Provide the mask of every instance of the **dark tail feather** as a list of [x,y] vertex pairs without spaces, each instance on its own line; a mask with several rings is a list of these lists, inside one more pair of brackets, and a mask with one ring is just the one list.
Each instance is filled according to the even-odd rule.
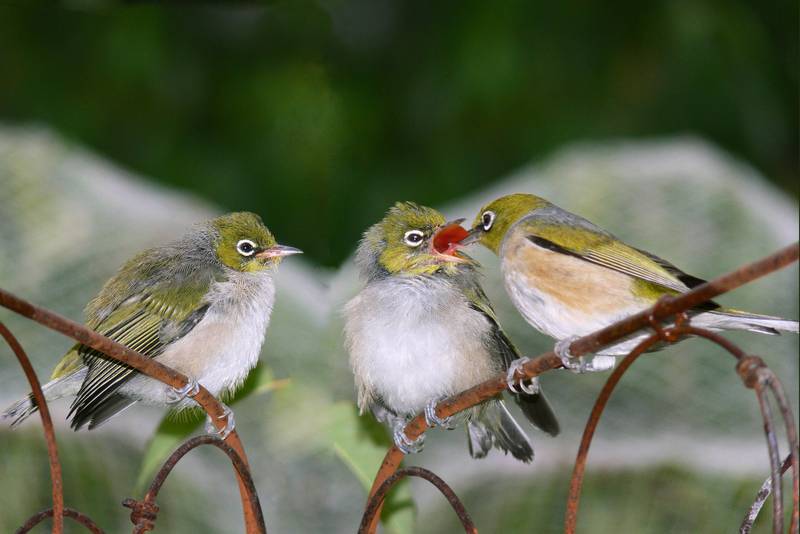
[[137,401],[118,394],[114,394],[106,399],[94,409],[90,412],[82,412],[76,413],[71,422],[71,426],[74,430],[78,430],[88,423],[88,429],[91,430],[99,426],[110,418],[126,409]]
[[556,416],[551,406],[542,391],[537,394],[532,395],[522,394],[515,394],[514,398],[517,403],[528,420],[536,427],[552,436],[557,436],[560,432],[560,426]]
[[481,410],[480,414],[469,422],[467,426],[470,455],[474,458],[483,458],[493,446],[511,454],[515,458],[527,463],[533,460],[534,452],[530,443],[524,432],[510,414],[501,400],[494,400],[488,402]]
[[29,394],[12,405],[2,414],[2,418],[10,420],[10,425],[12,428],[17,426],[31,415],[37,411],[38,407],[35,399],[32,393]]

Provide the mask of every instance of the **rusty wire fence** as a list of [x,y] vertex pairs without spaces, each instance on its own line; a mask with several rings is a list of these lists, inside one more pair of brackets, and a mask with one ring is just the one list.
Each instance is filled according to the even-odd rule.
[[[767,257],[703,284],[682,295],[663,299],[650,308],[573,342],[569,352],[575,357],[587,355],[641,330],[653,331],[622,360],[610,375],[597,398],[585,427],[574,465],[568,493],[564,529],[567,534],[575,533],[583,479],[590,445],[601,416],[614,390],[630,366],[653,345],[674,343],[689,336],[705,339],[722,347],[736,360],[735,369],[745,387],[754,391],[761,412],[771,470],[769,476],[758,491],[740,526],[740,533],[748,534],[770,494],[772,498],[772,530],[774,534],[786,532],[782,475],[791,468],[791,512],[788,532],[797,534],[800,522],[800,467],[798,463],[798,435],[788,398],[780,381],[760,357],[747,354],[725,338],[708,330],[692,326],[686,310],[798,261],[800,246],[796,243]],[[234,429],[224,440],[210,435],[194,436],[179,446],[165,462],[142,499],[125,499],[122,504],[130,509],[134,534],[154,530],[159,510],[156,499],[163,483],[177,463],[190,451],[204,445],[214,446],[227,455],[234,469],[242,502],[245,530],[249,534],[266,532],[265,522],[242,443]],[[184,387],[189,381],[187,377],[53,312],[34,305],[0,289],[0,305],[67,336],[174,388]],[[6,326],[0,323],[0,333],[15,354],[27,378],[38,406],[48,449],[52,490],[52,507],[34,514],[16,531],[23,534],[48,518],[52,518],[52,532],[62,534],[65,518],[78,522],[92,533],[103,533],[102,529],[88,516],[64,505],[61,469],[51,416],[37,377],[23,348]],[[459,518],[466,533],[479,532],[461,501],[445,481],[429,470],[415,466],[400,468],[404,454],[393,445],[388,451],[373,482],[358,531],[367,534],[376,532],[384,500],[395,484],[405,477],[417,477],[428,481],[444,495]],[[501,393],[507,386],[505,374],[498,376],[439,403],[435,411],[440,418],[448,417]],[[563,366],[559,357],[552,351],[529,360],[516,375],[519,382]],[[193,397],[219,429],[224,428],[223,408],[217,399],[202,387]],[[423,415],[418,415],[405,428],[406,437],[413,441],[429,429]],[[780,424],[784,429],[789,448],[785,459],[781,461],[777,433]],[[779,418],[773,413],[773,405],[778,406]]]

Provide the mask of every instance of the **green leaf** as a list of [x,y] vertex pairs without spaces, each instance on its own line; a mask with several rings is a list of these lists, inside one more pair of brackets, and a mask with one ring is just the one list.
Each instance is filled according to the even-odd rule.
[[[155,474],[167,457],[200,426],[204,419],[204,412],[198,408],[194,408],[180,412],[171,411],[164,417],[150,441],[144,453],[136,485],[136,493],[140,494],[144,492]],[[237,390],[232,399],[225,401],[230,407],[245,398],[260,395],[288,385],[289,379],[275,379],[270,369],[260,363],[250,373],[242,386]]]
[[[384,457],[391,444],[384,428],[371,416],[359,416],[353,403],[341,401],[334,404],[330,410],[328,434],[334,454],[350,469],[368,492]],[[392,488],[385,501],[381,518],[386,531],[396,534],[413,533],[416,513],[408,481],[402,481]]]

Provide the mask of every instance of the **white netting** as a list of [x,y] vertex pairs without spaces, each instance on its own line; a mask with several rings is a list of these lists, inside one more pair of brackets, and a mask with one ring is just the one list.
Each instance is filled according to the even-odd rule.
[[[765,255],[797,239],[798,207],[749,168],[693,138],[643,143],[607,143],[572,147],[481,192],[444,208],[447,215],[472,217],[484,202],[505,193],[521,191],[536,193],[601,225],[632,244],[663,257],[696,276],[710,278]],[[83,306],[125,259],[140,249],[166,240],[215,213],[214,208],[190,196],[154,186],[40,130],[0,129],[0,287],[73,318],[80,318]],[[304,395],[253,400],[237,407],[237,421],[249,452],[269,525],[277,531],[351,530],[360,517],[363,491],[338,457],[315,448],[307,438],[314,433],[316,407],[352,397],[352,381],[341,342],[341,305],[360,287],[350,261],[333,274],[292,259],[284,264],[278,282],[278,302],[262,356],[279,376],[292,376]],[[734,360],[712,345],[695,339],[638,361],[624,379],[603,418],[592,454],[593,465],[641,465],[649,462],[680,461],[692,467],[766,473],[767,460],[755,397],[742,386],[734,370]],[[564,435],[554,440],[531,430],[539,459],[523,471],[515,461],[495,453],[483,462],[468,461],[462,432],[432,432],[418,462],[431,468],[455,486],[502,471],[526,476],[532,471],[571,464],[583,424],[606,375],[581,376],[555,371],[542,379],[561,421]],[[798,318],[798,271],[796,265],[718,299],[724,304],[771,315]],[[785,383],[797,410],[798,338],[794,335],[771,337],[737,332],[728,336],[749,352],[761,355]],[[509,335],[527,355],[549,350],[552,342],[525,324],[504,295],[495,258],[482,250],[474,255],[485,264],[486,288]],[[43,379],[70,343],[67,339],[0,309],[0,317],[20,339]],[[99,431],[143,445],[161,414],[156,409],[134,408]],[[0,349],[0,404],[4,405],[28,391],[10,351],[3,345]],[[229,480],[227,469],[199,454],[205,474]],[[234,491],[224,505],[229,517],[239,516]],[[310,494],[317,504],[313,512],[300,503]],[[0,440],[16,439],[7,429],[0,429]],[[56,419],[63,419],[64,407],[56,408]],[[99,448],[98,439],[82,437]]]

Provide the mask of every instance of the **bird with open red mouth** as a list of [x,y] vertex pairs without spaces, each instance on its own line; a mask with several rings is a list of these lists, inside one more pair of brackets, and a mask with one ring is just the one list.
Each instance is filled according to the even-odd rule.
[[[498,448],[524,462],[532,461],[533,449],[525,433],[508,411],[500,395],[445,421],[434,412],[438,401],[470,388],[508,369],[509,363],[520,357],[516,349],[500,328],[491,305],[481,287],[476,262],[461,251],[461,241],[469,234],[460,224],[464,219],[447,222],[437,210],[404,201],[393,206],[382,220],[366,230],[355,257],[366,286],[345,307],[345,338],[355,379],[359,406],[362,412],[369,410],[392,429],[395,445],[406,454],[422,448],[422,440],[409,441],[403,431],[408,419],[423,411],[429,425],[451,427],[466,424],[470,454],[476,458],[483,458],[492,447]],[[559,432],[558,421],[535,381],[526,390],[513,393],[524,414],[536,426],[553,435]]]

